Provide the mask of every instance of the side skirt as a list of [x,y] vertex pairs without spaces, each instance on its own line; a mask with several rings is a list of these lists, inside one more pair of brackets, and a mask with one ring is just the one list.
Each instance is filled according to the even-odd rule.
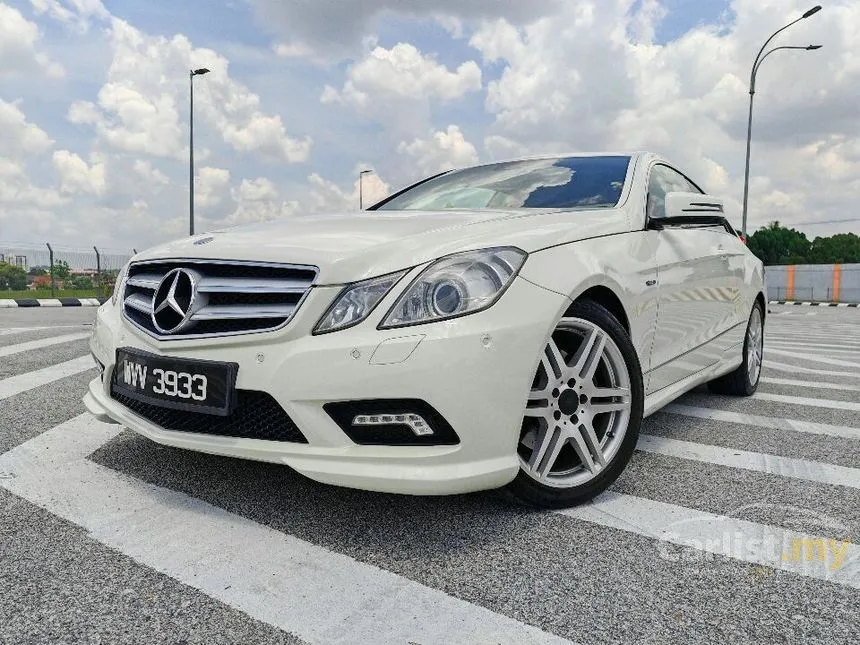
[[[644,404],[644,417],[649,416],[668,404],[683,394],[702,384],[731,372],[740,366],[743,361],[742,351],[743,343],[733,347],[722,360],[679,381],[654,392],[646,396]],[[735,351],[740,347],[741,351]]]

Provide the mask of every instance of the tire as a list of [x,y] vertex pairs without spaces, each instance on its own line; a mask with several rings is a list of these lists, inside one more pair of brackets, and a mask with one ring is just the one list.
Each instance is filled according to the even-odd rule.
[[543,508],[563,508],[587,501],[603,491],[616,480],[629,461],[635,448],[643,415],[644,392],[640,363],[635,349],[626,330],[608,310],[593,301],[584,300],[575,303],[564,318],[560,320],[543,351],[528,399],[518,444],[521,471],[505,490],[520,503]]
[[743,362],[737,369],[708,383],[708,388],[712,393],[739,396],[751,396],[757,389],[761,373],[764,329],[764,317],[763,306],[756,300],[749,318],[743,348]]

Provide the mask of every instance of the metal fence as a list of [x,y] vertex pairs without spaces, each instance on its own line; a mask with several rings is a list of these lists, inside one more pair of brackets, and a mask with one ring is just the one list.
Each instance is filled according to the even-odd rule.
[[769,300],[850,303],[860,303],[860,264],[810,264],[806,265],[774,265],[766,267],[766,278]]
[[48,243],[25,243],[0,241],[0,298],[31,298],[94,297],[105,298],[111,295],[118,273],[136,251],[132,249],[122,250],[94,246],[88,249],[70,247]]

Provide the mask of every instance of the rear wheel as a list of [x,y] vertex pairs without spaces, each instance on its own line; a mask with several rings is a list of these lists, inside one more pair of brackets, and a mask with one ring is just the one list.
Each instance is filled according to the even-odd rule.
[[544,349],[528,400],[522,425],[518,450],[521,468],[508,490],[520,501],[541,507],[565,507],[587,500],[606,489],[620,474],[628,462],[636,445],[643,409],[643,391],[641,370],[637,355],[627,332],[606,308],[590,301],[582,301],[574,304],[568,316],[560,321]]
[[734,371],[708,383],[709,390],[714,393],[741,396],[751,396],[757,389],[762,368],[763,350],[763,323],[764,317],[761,303],[757,301],[754,305],[748,323],[744,344],[742,364]]

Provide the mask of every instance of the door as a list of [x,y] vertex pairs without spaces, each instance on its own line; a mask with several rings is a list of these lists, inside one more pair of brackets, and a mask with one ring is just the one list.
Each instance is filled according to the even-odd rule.
[[[647,393],[657,391],[709,366],[722,358],[724,349],[715,339],[733,326],[736,294],[730,277],[728,249],[729,236],[723,226],[691,226],[666,227],[657,232],[656,260],[659,284],[657,322],[651,358],[652,369],[647,386]],[[665,165],[657,164],[652,169],[649,181],[648,216],[661,216],[666,194],[670,192],[704,192],[682,174]]]

